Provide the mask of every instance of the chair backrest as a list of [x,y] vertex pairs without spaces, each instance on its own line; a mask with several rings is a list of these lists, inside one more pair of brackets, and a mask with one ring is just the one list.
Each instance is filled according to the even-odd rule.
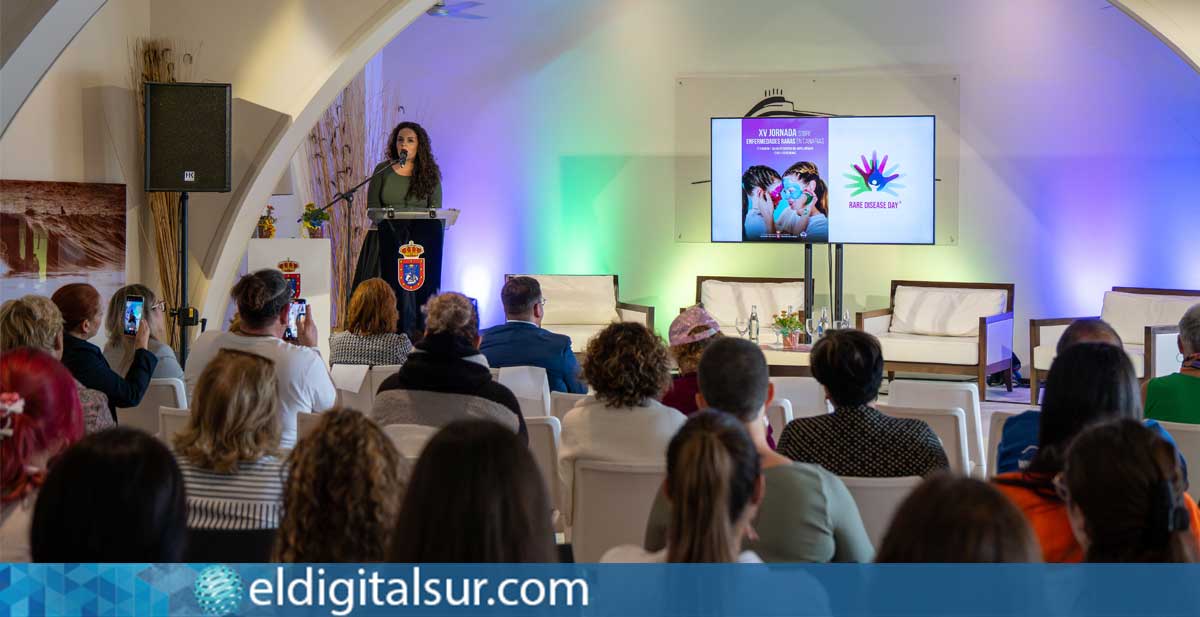
[[965,414],[961,408],[912,408],[887,405],[877,405],[878,411],[892,417],[918,419],[926,422],[938,437],[941,442],[953,473],[970,476],[972,468],[968,455]]
[[1010,418],[1020,415],[1015,412],[998,411],[992,411],[989,423],[988,444],[988,464],[987,471],[990,477],[998,474],[998,447],[1002,436],[1004,423]]
[[785,398],[776,398],[766,408],[765,413],[768,423],[772,430],[776,441],[782,436],[784,428],[794,419],[793,411],[790,401]]
[[893,380],[889,386],[888,404],[893,406],[915,408],[961,408],[966,414],[966,428],[967,456],[974,469],[973,476],[981,479],[987,477],[987,457],[984,445],[978,387],[975,382],[925,381],[911,380]]
[[[1200,425],[1159,421],[1160,426],[1167,431],[1175,442],[1177,450],[1183,457],[1185,461],[1190,461],[1194,466],[1196,461],[1200,461]],[[1189,483],[1189,493],[1195,500],[1200,501],[1200,480],[1194,480]]]
[[866,532],[875,547],[880,546],[895,513],[901,503],[916,486],[923,480],[919,477],[878,478],[846,477],[841,478],[856,502]]
[[829,413],[823,386],[812,377],[771,377],[771,381],[775,387],[775,399],[785,398],[790,401],[793,414],[797,417],[810,417],[822,415]]
[[192,563],[264,563],[270,561],[277,530],[271,529],[229,530],[189,528],[187,534],[188,539],[185,554],[185,561]]
[[1114,287],[1112,291],[1105,292],[1100,317],[1111,325],[1125,344],[1143,345],[1145,338],[1145,327],[1159,325],[1176,325],[1188,309],[1200,301],[1200,291],[1140,288]]
[[418,459],[425,445],[438,431],[438,427],[412,424],[392,424],[382,427],[385,433],[396,447],[402,458],[406,460],[411,466]]
[[159,411],[159,427],[158,436],[164,441],[170,444],[174,435],[186,429],[189,418],[189,410],[184,408],[161,407]]
[[764,323],[769,322],[769,316],[785,310],[791,305],[796,312],[804,310],[804,278],[735,277],[731,276],[697,276],[696,303],[701,304],[723,328],[732,328],[738,318],[748,318],[752,307],[756,306],[760,320]]
[[[297,413],[297,439],[303,438],[313,431],[319,423],[322,417],[319,413]],[[364,412],[369,412],[369,410],[364,410]]]
[[[353,408],[364,413],[370,413],[377,392],[384,380],[398,372],[400,365],[379,365],[368,367],[364,367],[360,365],[334,365],[333,369],[334,381],[338,388],[338,401],[340,406]],[[339,371],[347,373],[339,379]],[[357,381],[358,390],[352,389]]]
[[528,366],[500,367],[497,381],[511,390],[516,397],[521,408],[522,414],[527,417],[551,416],[551,407],[550,394],[546,370],[542,367]]
[[186,390],[183,381],[177,378],[162,378],[152,379],[139,405],[134,407],[117,409],[118,422],[123,426],[139,429],[156,436],[159,432],[159,407],[187,408]]
[[587,397],[587,394],[580,394],[557,392],[550,392],[551,410],[551,415],[559,419],[561,422],[569,410],[573,408],[579,401]]
[[573,521],[571,536],[576,562],[597,563],[607,550],[622,544],[641,544],[649,514],[656,496],[661,489],[666,475],[665,465],[626,464],[579,459],[575,463]]
[[558,454],[560,445],[561,425],[558,418],[552,417],[526,417],[526,423],[529,440],[529,448],[538,465],[544,480],[553,505],[556,510],[562,511],[562,497],[563,489],[558,471]]
[[[524,274],[537,280],[546,302],[542,324],[552,330],[554,325],[589,324],[607,324],[619,320],[617,310],[618,295],[617,276],[612,274],[598,275],[570,275]],[[508,274],[506,279],[519,275]]]

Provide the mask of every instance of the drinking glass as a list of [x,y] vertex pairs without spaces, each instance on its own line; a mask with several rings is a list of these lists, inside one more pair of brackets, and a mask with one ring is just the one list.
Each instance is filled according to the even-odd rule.
[[749,332],[749,320],[745,318],[738,317],[735,321],[735,328],[739,336],[745,338]]
[[818,329],[818,324],[819,320],[815,318],[810,317],[806,319],[805,328],[809,338],[810,343],[816,343],[816,336]]

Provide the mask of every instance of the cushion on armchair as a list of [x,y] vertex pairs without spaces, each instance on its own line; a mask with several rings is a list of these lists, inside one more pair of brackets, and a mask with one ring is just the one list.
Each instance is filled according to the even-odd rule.
[[948,288],[909,286],[900,285],[896,288],[890,329],[891,333],[954,337],[977,337],[979,333],[979,318],[1004,313],[1007,306],[1006,290],[1000,289]]
[[555,325],[604,325],[619,320],[616,309],[617,297],[612,275],[549,275],[531,274],[539,283],[546,302],[543,323],[548,329],[556,331]]
[[936,336],[889,332],[878,337],[883,356],[889,362],[931,363],[969,366],[979,364],[979,343],[977,338],[957,336]]
[[723,327],[733,327],[738,318],[749,319],[752,306],[756,306],[761,325],[769,323],[771,315],[787,309],[790,305],[793,310],[802,310],[804,306],[804,282],[753,282],[706,280],[701,283],[701,302],[706,310]]
[[1176,325],[1189,307],[1200,303],[1200,296],[1174,296],[1108,291],[1104,297],[1101,318],[1112,326],[1125,344],[1144,344],[1145,326]]

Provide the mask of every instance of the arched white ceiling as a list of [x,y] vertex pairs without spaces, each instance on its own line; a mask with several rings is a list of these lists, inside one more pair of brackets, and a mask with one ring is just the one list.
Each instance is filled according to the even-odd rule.
[[1110,0],[1113,5],[1117,7],[1154,34],[1200,73],[1200,1],[1194,0]]

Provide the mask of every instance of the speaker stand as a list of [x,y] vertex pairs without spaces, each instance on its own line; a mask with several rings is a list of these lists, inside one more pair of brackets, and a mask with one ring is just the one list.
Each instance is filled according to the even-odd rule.
[[198,311],[189,305],[188,296],[187,222],[188,218],[187,214],[189,194],[184,190],[180,195],[179,209],[180,213],[179,264],[179,296],[176,308],[172,311],[180,330],[179,360],[181,367],[185,367],[188,353],[188,328],[198,324]]

